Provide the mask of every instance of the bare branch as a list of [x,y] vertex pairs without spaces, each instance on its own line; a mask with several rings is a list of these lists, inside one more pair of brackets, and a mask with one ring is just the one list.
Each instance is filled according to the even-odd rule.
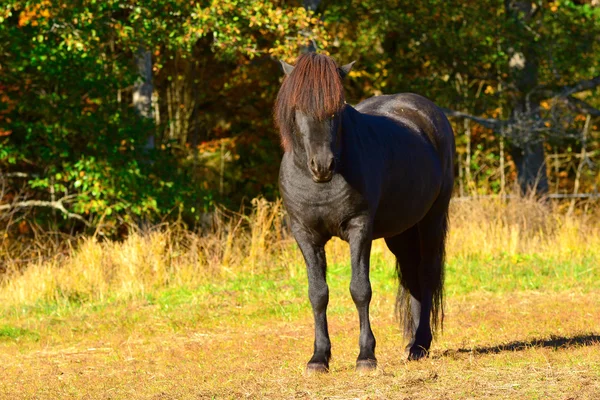
[[29,174],[21,172],[15,172],[11,173],[7,173],[3,174],[5,176],[3,177],[14,178],[26,178],[30,176]]
[[[521,198],[521,195],[513,195],[509,194],[503,195],[498,195],[495,194],[491,195],[485,195],[467,196],[453,197],[450,202],[466,202],[471,201],[477,199],[508,199]],[[580,193],[576,194],[570,193],[551,193],[543,196],[552,199],[571,199],[575,198],[582,199],[589,199],[600,198],[600,193]]]
[[537,140],[543,140],[542,135],[548,136],[553,135],[564,137],[576,137],[560,127],[561,118],[564,118],[564,113],[555,105],[560,103],[565,104],[572,110],[594,116],[600,116],[600,110],[585,102],[572,96],[573,94],[587,90],[593,89],[600,86],[600,75],[588,80],[584,80],[572,85],[556,89],[552,91],[547,88],[537,88],[536,91],[546,96],[554,105],[551,110],[542,115],[539,107],[530,107],[532,92],[526,94],[526,110],[513,113],[512,117],[508,120],[478,117],[462,112],[441,108],[444,113],[450,117],[466,118],[494,131],[502,136],[509,137],[518,146],[532,143]]
[[484,118],[475,116],[465,113],[441,107],[442,110],[447,116],[463,118],[469,119],[474,121],[485,127],[489,128],[496,131],[500,131],[502,127],[509,125],[509,122],[507,121],[496,119]]
[[4,210],[8,210],[16,208],[41,207],[47,207],[59,210],[63,214],[70,218],[76,219],[82,222],[87,226],[90,226],[89,222],[82,217],[82,216],[78,214],[72,213],[65,208],[63,203],[64,199],[61,199],[56,201],[51,201],[31,200],[18,202],[7,204],[0,205],[0,211]]
[[600,117],[600,110],[592,106],[588,103],[575,97],[569,96],[566,99],[568,104],[579,111],[593,116]]
[[562,88],[562,89],[558,94],[559,97],[567,97],[579,92],[596,88],[598,86],[600,86],[600,75],[589,80],[584,80],[577,83],[572,86],[567,86]]

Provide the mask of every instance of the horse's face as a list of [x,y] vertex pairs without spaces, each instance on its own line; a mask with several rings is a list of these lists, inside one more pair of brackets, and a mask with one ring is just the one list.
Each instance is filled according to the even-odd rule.
[[[291,82],[278,96],[278,109],[282,110],[299,99],[303,101],[304,107],[294,107],[295,111],[293,118],[298,139],[294,139],[294,146],[302,146],[307,158],[307,166],[315,183],[330,182],[335,171],[336,155],[340,155],[341,127],[341,114],[343,110],[343,89],[340,82],[349,74],[354,62],[338,67],[333,62],[333,65],[322,64],[316,69],[309,68],[310,64],[304,64],[299,75],[294,74],[295,67],[282,61],[282,66],[285,73],[291,81],[286,80],[284,84]],[[326,118],[314,118],[340,108],[338,112]],[[315,92],[322,90],[321,96],[316,98],[310,94]],[[278,123],[286,123],[288,118],[281,118]],[[307,58],[311,60],[315,59],[323,61],[316,56]],[[314,111],[302,112],[298,109]],[[290,97],[295,100],[290,101]]]
[[335,171],[336,154],[339,154],[340,140],[341,132],[340,131],[341,125],[339,115],[334,115],[324,120],[318,120],[307,115],[299,111],[296,111],[296,120],[298,132],[307,157],[307,165],[314,181],[318,183],[329,182],[332,178]]

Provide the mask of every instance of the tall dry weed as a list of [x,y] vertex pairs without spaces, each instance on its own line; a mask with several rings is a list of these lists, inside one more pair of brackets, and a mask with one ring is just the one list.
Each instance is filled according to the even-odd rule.
[[449,257],[490,256],[501,254],[551,254],[556,256],[568,254],[580,254],[587,251],[598,252],[600,225],[594,215],[588,213],[575,216],[562,212],[559,207],[531,197],[513,197],[506,200],[495,198],[475,199],[464,201],[456,201],[451,204],[451,224],[447,251]]
[[[281,202],[268,202],[263,199],[254,199],[250,214],[218,210],[213,216],[210,229],[204,232],[192,232],[177,224],[159,226],[132,234],[123,241],[99,241],[94,237],[82,239],[53,257],[48,257],[47,252],[32,252],[26,262],[4,255],[3,259],[7,260],[6,271],[0,275],[0,304],[7,306],[31,305],[42,302],[58,303],[69,301],[85,302],[135,298],[162,288],[200,285],[209,280],[224,279],[241,274],[287,274],[294,277],[304,267],[302,257],[288,230]],[[451,206],[451,226],[447,250],[449,260],[471,257],[495,257],[501,255],[532,254],[570,260],[579,257],[595,257],[600,260],[600,225],[591,213],[569,216],[557,208],[530,198],[517,198],[506,201],[499,199],[477,199],[466,201],[454,201]],[[329,264],[345,263],[349,261],[348,245],[339,240],[333,240],[326,246]],[[381,240],[373,245],[373,256],[392,262],[393,258]],[[34,248],[43,248],[43,243],[38,243]],[[56,247],[56,242],[48,244]]]

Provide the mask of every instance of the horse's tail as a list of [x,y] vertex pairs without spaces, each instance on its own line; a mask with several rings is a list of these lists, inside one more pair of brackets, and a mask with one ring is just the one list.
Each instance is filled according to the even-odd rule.
[[417,328],[418,322],[413,319],[411,310],[411,306],[415,308],[416,304],[412,304],[410,292],[406,285],[406,282],[403,282],[402,268],[399,260],[396,258],[396,271],[399,281],[395,307],[395,312],[400,324],[405,339],[410,340],[413,336]]
[[[420,303],[414,301],[410,293],[410,288],[413,284],[413,290],[419,290],[414,286],[417,281],[416,275],[417,271],[415,264],[415,259],[409,256],[404,259],[396,257],[396,272],[399,282],[396,300],[395,311],[404,333],[405,338],[409,339],[413,337],[419,323]],[[439,331],[443,331],[444,313],[443,291],[445,270],[445,245],[448,229],[448,210],[447,207],[440,221],[441,224],[438,239],[438,262],[434,263],[432,271],[428,271],[430,281],[432,296],[432,307],[430,317],[432,332],[435,337]]]
[[447,208],[443,216],[440,238],[439,257],[439,262],[434,273],[432,290],[433,294],[432,307],[432,329],[434,336],[439,331],[443,332],[444,312],[444,304],[443,300],[444,294],[445,266],[446,250],[446,241],[449,223],[449,213]]

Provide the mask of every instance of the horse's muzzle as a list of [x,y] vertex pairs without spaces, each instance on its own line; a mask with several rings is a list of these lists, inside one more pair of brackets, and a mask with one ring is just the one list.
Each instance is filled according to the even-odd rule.
[[312,176],[313,181],[317,183],[323,183],[331,181],[333,174],[335,166],[335,161],[333,157],[329,156],[326,162],[321,163],[316,161],[316,157],[312,158],[309,164],[309,168]]
[[326,176],[322,177],[320,176],[316,176],[313,174],[312,173],[312,178],[314,182],[319,183],[325,183],[330,182],[333,176],[333,172],[331,172]]

